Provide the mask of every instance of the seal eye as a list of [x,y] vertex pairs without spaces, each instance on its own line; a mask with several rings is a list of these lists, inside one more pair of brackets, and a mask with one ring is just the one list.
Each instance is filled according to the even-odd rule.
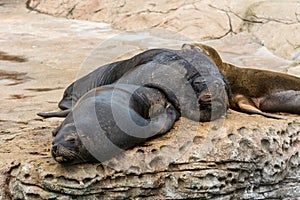
[[70,138],[65,141],[67,141],[73,144],[75,143],[75,138]]
[[70,142],[72,144],[74,144],[76,140],[77,136],[76,133],[71,133],[71,134],[65,137],[65,141]]

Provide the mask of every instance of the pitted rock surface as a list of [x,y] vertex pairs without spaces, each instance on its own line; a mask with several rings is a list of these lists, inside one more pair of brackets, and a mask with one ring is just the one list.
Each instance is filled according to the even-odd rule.
[[[247,116],[231,111],[227,117],[224,126],[210,130],[209,123],[196,123],[182,118],[170,132],[141,146],[131,149],[125,156],[121,155],[109,161],[108,165],[96,164],[85,164],[70,166],[62,166],[54,162],[50,157],[47,148],[24,162],[23,161],[11,168],[7,191],[14,198],[29,199],[33,197],[47,199],[80,196],[84,199],[97,198],[143,198],[147,199],[158,198],[219,198],[228,199],[232,198],[251,199],[271,199],[281,197],[285,199],[299,197],[300,192],[299,173],[300,169],[299,146],[299,135],[300,123],[296,116],[283,123],[270,119],[266,120],[262,117]],[[192,142],[187,142],[186,146],[177,146],[170,142],[177,138],[189,138],[193,135]],[[176,155],[177,152],[182,155],[171,162],[166,161],[165,157]],[[255,121],[261,120],[260,125]],[[28,133],[23,135],[29,137]]]
[[[43,119],[35,115],[38,111],[54,111],[65,87],[76,78],[102,64],[127,57],[144,50],[145,47],[170,47],[179,48],[183,42],[174,38],[169,40],[162,33],[159,37],[153,33],[142,34],[133,32],[125,35],[119,30],[114,29],[108,24],[58,18],[27,10],[23,0],[2,0],[0,4],[0,38],[1,42],[0,67],[1,102],[0,113],[0,199],[72,199],[76,198],[87,199],[180,199],[185,198],[210,199],[295,199],[300,198],[300,116],[280,113],[286,120],[267,119],[261,116],[244,114],[230,110],[224,118],[212,123],[198,123],[182,118],[177,122],[171,131],[144,144],[134,148],[104,164],[82,164],[70,166],[63,166],[55,162],[50,155],[52,138],[51,132],[63,119]],[[300,77],[299,66],[293,61],[276,56],[268,49],[272,46],[263,46],[262,40],[249,33],[244,32],[216,40],[204,41],[219,51],[223,59],[239,66],[261,68],[289,73]],[[165,12],[156,11],[157,13],[178,12],[175,8],[180,1],[167,5]],[[41,9],[47,2],[54,6],[54,1],[41,1],[36,8]],[[226,6],[232,10],[234,5],[232,0],[230,4],[218,2],[220,7]],[[247,5],[236,7],[242,12],[246,12]],[[115,52],[115,43],[119,45],[120,54]],[[2,54],[14,59],[3,59]],[[258,10],[260,3],[252,9]],[[237,15],[228,12],[231,17]],[[145,9],[142,5],[138,9]],[[62,8],[57,6],[57,10]]]

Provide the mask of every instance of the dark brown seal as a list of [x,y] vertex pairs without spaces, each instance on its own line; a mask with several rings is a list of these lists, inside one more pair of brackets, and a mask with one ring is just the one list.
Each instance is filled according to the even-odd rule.
[[[213,62],[203,53],[196,49],[175,51],[167,50],[156,50],[146,58],[144,51],[143,58],[135,57],[134,66],[130,66],[131,61],[126,60],[124,65],[120,62],[110,64],[111,68],[99,69],[71,84],[65,92],[65,105],[72,106],[68,109],[53,113],[40,113],[39,115],[44,117],[67,116],[63,123],[54,131],[55,139],[52,150],[52,155],[58,162],[71,164],[80,162],[105,161],[124,150],[140,144],[149,138],[167,132],[173,125],[180,115],[196,121],[209,121],[217,119],[226,113],[228,106],[228,87],[225,79]],[[122,73],[116,71],[116,66],[125,67]],[[105,84],[114,80],[114,85]],[[137,60],[144,60],[137,65]],[[99,87],[92,89],[98,85],[94,83],[100,83]],[[69,100],[75,102],[74,107]]]
[[127,149],[142,143],[151,137],[162,134],[171,129],[174,123],[178,119],[179,115],[176,109],[172,106],[163,93],[156,89],[146,87],[124,84],[119,84],[115,85],[108,85],[96,88],[91,90],[80,99],[60,126],[54,131],[55,138],[52,149],[52,155],[57,162],[68,164],[98,161],[103,162]]
[[230,101],[230,108],[240,111],[252,114],[259,114],[267,117],[280,118],[263,112],[285,112],[289,113],[300,114],[300,78],[286,74],[264,70],[248,68],[240,68],[229,63],[223,62],[220,56],[216,50],[210,46],[198,43],[186,44],[181,47],[184,49],[191,49],[196,48],[208,55],[216,64],[225,76],[232,91],[232,97]]
[[59,107],[68,110],[51,113],[38,113],[43,117],[64,117],[70,112],[73,104],[85,93],[93,88],[98,87],[112,83],[135,84],[133,85],[148,86],[158,89],[164,93],[177,110],[180,110],[181,116],[186,117],[195,121],[209,121],[217,119],[226,113],[228,106],[228,96],[230,96],[230,92],[224,77],[214,63],[210,60],[208,56],[196,49],[179,50],[159,49],[152,49],[137,55],[129,59],[109,64],[99,68],[87,75],[74,82],[65,90],[63,98],[59,103]]

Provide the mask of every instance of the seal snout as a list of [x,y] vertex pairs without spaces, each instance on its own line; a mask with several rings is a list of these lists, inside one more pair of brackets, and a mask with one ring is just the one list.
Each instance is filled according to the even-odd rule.
[[57,162],[61,163],[68,162],[72,161],[76,159],[76,155],[75,152],[72,151],[60,144],[54,144],[52,147],[51,152],[52,156]]
[[59,145],[53,144],[51,151],[52,157],[58,162],[62,162],[63,161],[63,157],[59,155]]
[[60,144],[55,144],[52,146],[51,153],[53,158],[58,162],[62,162],[67,160],[64,154],[65,151],[66,153],[67,149]]
[[217,80],[218,81],[214,81],[208,85],[207,86],[204,90],[201,91],[198,98],[199,98],[199,103],[202,104],[210,104],[216,101],[220,101],[220,103],[225,104],[226,104],[227,94],[225,87],[225,85],[221,82]]
[[58,151],[58,146],[54,144],[53,145],[51,151],[53,157],[55,157],[59,154],[57,153]]

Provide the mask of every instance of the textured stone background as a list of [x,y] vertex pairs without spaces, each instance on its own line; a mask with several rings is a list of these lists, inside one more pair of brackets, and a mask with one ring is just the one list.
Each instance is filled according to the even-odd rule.
[[236,34],[244,31],[248,32],[259,38],[268,48],[280,56],[289,59],[295,59],[299,58],[300,52],[300,39],[299,35],[300,27],[300,2],[293,0],[261,1],[263,0],[241,0],[237,1],[225,0],[205,0],[201,1],[193,0],[152,0],[148,1],[138,0],[133,1],[119,0],[88,0],[84,1],[76,0],[71,1],[55,0],[28,0],[28,7],[39,12],[72,19],[81,19],[93,21],[110,23],[115,28],[126,30],[139,30],[152,27],[159,27],[178,32],[196,40],[213,39],[217,39],[222,38],[228,35]]
[[[274,120],[255,115],[248,115],[230,110],[224,118],[212,123],[198,123],[181,118],[170,132],[111,160],[106,165],[96,164],[85,164],[70,166],[61,166],[52,159],[50,153],[52,139],[51,130],[59,124],[62,119],[42,119],[36,116],[36,112],[55,110],[65,87],[76,78],[105,63],[130,56],[149,47],[166,47],[179,48],[183,41],[175,33],[179,32],[189,38],[210,44],[220,52],[223,59],[240,66],[260,68],[283,72],[300,76],[300,69],[297,56],[299,49],[299,5],[299,1],[194,1],[107,1],[59,1],[32,1],[18,0],[0,0],[0,52],[26,58],[26,62],[16,62],[0,59],[0,128],[0,199],[112,199],[116,198],[123,199],[201,198],[224,199],[300,199],[300,116],[280,113],[287,120]],[[158,27],[174,31],[170,32],[163,29],[145,30],[145,32],[124,32],[119,29],[138,30],[146,27]],[[65,17],[91,20],[87,21],[65,19]],[[112,25],[93,22],[89,21],[108,22]],[[41,14],[47,13],[61,18]]]

